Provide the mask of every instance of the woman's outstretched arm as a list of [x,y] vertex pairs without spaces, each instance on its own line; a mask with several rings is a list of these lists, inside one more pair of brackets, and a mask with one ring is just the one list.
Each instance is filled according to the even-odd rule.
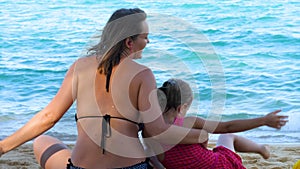
[[0,156],[5,153],[36,137],[40,135],[55,125],[55,124],[64,114],[70,107],[72,105],[75,98],[73,95],[73,75],[75,66],[75,62],[67,72],[63,82],[59,90],[55,96],[51,101],[44,109],[39,112],[21,128],[14,133],[3,140],[0,141]]

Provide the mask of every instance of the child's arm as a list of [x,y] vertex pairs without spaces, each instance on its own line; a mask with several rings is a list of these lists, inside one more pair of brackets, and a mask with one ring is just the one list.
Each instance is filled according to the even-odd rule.
[[279,129],[286,124],[287,120],[286,121],[287,116],[280,116],[276,114],[282,110],[277,110],[275,111],[270,113],[263,117],[255,118],[252,119],[234,120],[226,122],[214,121],[205,120],[201,118],[193,117],[186,117],[184,121],[184,126],[187,127],[193,128],[204,129],[208,131],[206,132],[213,133],[231,133],[244,131],[248,130],[262,126],[268,126],[274,128]]

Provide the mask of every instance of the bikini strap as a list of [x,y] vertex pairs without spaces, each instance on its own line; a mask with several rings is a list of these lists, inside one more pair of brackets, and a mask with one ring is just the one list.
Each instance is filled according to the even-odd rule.
[[102,122],[102,127],[101,142],[101,146],[103,151],[102,152],[104,155],[105,151],[105,140],[107,140],[103,137],[109,138],[111,135],[111,129],[110,122],[111,116],[107,114],[104,116],[102,116],[104,120]]
[[105,137],[108,138],[112,135],[111,134],[110,119],[112,118],[111,116],[107,114],[103,116],[88,116],[80,117],[78,118],[77,114],[76,112],[75,117],[76,122],[80,119],[89,118],[103,118],[102,122],[102,126],[101,143],[101,147],[103,150],[103,155],[105,152]]
[[113,117],[111,116],[110,118],[120,119],[123,120],[136,124],[138,127],[139,128],[138,131],[142,131],[144,128],[144,123],[139,123],[125,118],[119,117]]
[[75,113],[75,120],[77,123],[78,120],[77,113]]
[[139,131],[143,131],[144,129],[144,123],[138,123]]
[[102,123],[102,127],[101,142],[101,146],[103,150],[103,155],[105,152],[105,138],[107,138],[111,137],[111,131],[110,120],[113,118],[123,120],[125,120],[129,122],[133,123],[137,125],[139,129],[137,130],[142,131],[143,131],[144,127],[144,123],[138,123],[134,121],[125,118],[119,117],[114,117],[107,114],[103,116],[88,116],[80,117],[78,118],[77,114],[76,112],[75,117],[76,122],[80,119],[87,118],[103,118]]

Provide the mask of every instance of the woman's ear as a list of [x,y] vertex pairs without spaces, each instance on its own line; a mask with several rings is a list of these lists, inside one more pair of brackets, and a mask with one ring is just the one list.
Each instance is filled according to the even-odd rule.
[[133,46],[133,42],[132,38],[129,37],[125,39],[125,44],[128,49],[130,49],[131,52]]

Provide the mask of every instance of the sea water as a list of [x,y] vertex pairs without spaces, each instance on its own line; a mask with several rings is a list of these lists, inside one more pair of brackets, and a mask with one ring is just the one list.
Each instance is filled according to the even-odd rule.
[[[195,115],[201,117],[225,121],[239,119],[260,117],[279,108],[283,111],[278,114],[289,116],[287,125],[280,130],[273,129],[265,126],[238,134],[259,142],[268,143],[300,143],[300,65],[300,1],[290,0],[281,1],[277,0],[264,2],[256,0],[248,1],[235,0],[223,1],[219,0],[203,1],[192,0],[170,1],[154,1],[150,0],[140,1],[129,0],[103,1],[81,0],[75,1],[59,0],[55,1],[17,0],[13,1],[1,0],[0,16],[0,140],[14,132],[48,104],[59,89],[65,74],[71,64],[77,59],[85,56],[87,48],[96,41],[92,37],[98,34],[105,24],[110,15],[119,8],[130,8],[139,7],[147,12],[150,29],[149,37],[150,41],[143,53],[143,58],[137,61],[153,69],[157,82],[158,87],[164,81],[170,78],[182,78],[190,83],[194,93],[194,100],[188,115]],[[58,123],[46,133],[73,143],[76,139],[76,123],[74,117],[77,108],[73,105]],[[213,135],[210,139],[216,139],[218,135]]]

